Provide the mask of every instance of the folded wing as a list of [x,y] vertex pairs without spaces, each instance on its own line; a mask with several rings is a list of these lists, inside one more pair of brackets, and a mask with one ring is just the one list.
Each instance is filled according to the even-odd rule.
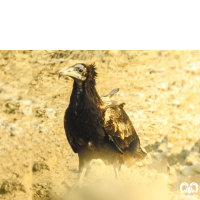
[[130,145],[134,140],[138,139],[138,136],[128,116],[124,110],[123,108],[124,104],[121,104],[117,105],[110,106],[106,109],[105,114],[105,119],[104,128],[109,137],[110,141],[111,139],[117,147],[120,152],[123,153],[128,149]]

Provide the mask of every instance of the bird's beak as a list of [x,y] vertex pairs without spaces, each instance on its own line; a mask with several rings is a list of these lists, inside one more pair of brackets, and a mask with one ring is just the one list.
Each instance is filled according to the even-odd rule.
[[73,69],[75,68],[71,67],[66,70],[60,72],[59,74],[59,78],[62,77],[69,77],[82,80],[84,80],[86,79],[82,76],[75,70]]
[[63,76],[63,77],[68,76],[72,76],[73,74],[72,70],[69,68],[69,69],[62,71],[59,73],[59,78]]

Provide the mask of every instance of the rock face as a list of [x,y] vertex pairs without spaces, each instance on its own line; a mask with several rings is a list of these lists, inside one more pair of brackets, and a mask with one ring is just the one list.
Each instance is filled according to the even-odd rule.
[[[167,197],[167,187],[169,199],[180,199],[180,184],[184,181],[188,182],[195,181],[200,185],[200,138],[199,130],[200,124],[200,100],[199,95],[200,81],[199,77],[200,61],[200,51],[130,51],[112,50],[110,51],[0,51],[0,165],[0,199],[5,200],[11,199],[16,200],[28,199],[41,200],[60,200],[69,199],[82,200],[83,195],[87,199],[113,199],[117,200],[126,199],[148,199],[159,200]],[[63,125],[63,119],[64,113],[69,103],[73,80],[58,79],[58,73],[61,68],[70,66],[74,63],[88,63],[95,62],[98,74],[97,83],[97,89],[100,95],[105,95],[115,88],[120,88],[120,92],[113,97],[117,101],[126,103],[125,109],[131,120],[140,138],[142,147],[146,150],[148,154],[145,160],[138,162],[132,158],[126,159],[126,165],[122,167],[120,174],[121,182],[125,185],[116,182],[113,167],[105,165],[101,160],[95,160],[91,163],[85,180],[84,190],[76,191],[72,198],[67,198],[71,186],[76,182],[78,175],[78,157],[72,150],[67,141]]]

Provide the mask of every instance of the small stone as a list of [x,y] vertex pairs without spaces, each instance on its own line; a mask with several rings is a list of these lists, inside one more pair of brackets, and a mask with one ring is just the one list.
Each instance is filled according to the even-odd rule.
[[169,172],[170,175],[175,175],[176,173],[176,168],[175,170],[174,166],[171,166]]
[[167,144],[166,143],[162,143],[158,148],[158,152],[167,152]]
[[171,143],[168,143],[168,147],[170,150],[173,146]]
[[159,137],[157,140],[156,138],[156,142],[161,143],[162,141],[161,137],[160,139]]
[[166,151],[164,152],[162,152],[163,157],[167,158],[168,154],[168,152]]
[[56,118],[56,113],[54,109],[52,108],[46,108],[38,107],[36,110],[36,116],[39,117],[55,118]]
[[155,158],[158,160],[163,159],[166,157],[162,154],[164,153],[159,153],[155,154]]
[[191,146],[187,145],[186,146],[185,145],[183,149],[187,151],[190,151],[191,150]]
[[191,152],[189,155],[189,157],[188,155],[185,161],[186,164],[189,165],[193,165],[199,162],[200,161],[199,157],[199,153],[195,152]]
[[187,139],[192,140],[193,138],[191,134],[190,133],[187,135]]
[[54,109],[52,108],[46,108],[46,112],[45,115],[49,118],[56,118],[56,113]]
[[143,164],[147,166],[151,164],[152,164],[152,160],[153,159],[149,158],[145,157],[147,158],[143,161],[145,163]]
[[136,163],[138,167],[142,167],[143,165],[143,163],[141,162],[136,162]]
[[180,101],[178,100],[174,100],[172,103],[172,105],[179,107],[180,105]]
[[18,100],[12,100],[14,99],[10,100],[6,103],[7,112],[10,113],[17,113],[19,111],[19,107],[20,105]]
[[200,173],[200,163],[197,163],[193,165],[192,168],[195,172]]
[[147,137],[142,138],[146,141],[149,141],[149,138]]
[[40,171],[41,170],[41,166],[37,163],[36,162],[33,166],[33,171]]
[[191,169],[193,168],[189,166],[185,166],[181,169],[181,173],[186,176],[191,176],[195,175],[195,173],[193,169]]
[[45,193],[46,192],[42,189],[41,188],[38,192],[37,190],[37,194],[41,197],[43,197]]
[[45,115],[45,109],[40,107],[38,108],[37,108],[36,112],[36,116],[39,117],[44,117]]
[[148,110],[153,113],[155,111],[153,110],[155,109],[151,108]]
[[28,115],[32,115],[32,101],[30,100],[23,99],[25,100],[20,100],[20,109],[19,107],[20,112],[24,114],[25,115],[30,116]]
[[46,163],[42,162],[38,162],[34,163],[34,164],[32,168],[32,171],[37,172],[35,171],[49,170],[50,170],[48,165]]
[[8,181],[4,181],[1,186],[1,190],[3,193],[7,193],[12,191],[14,189],[13,186],[12,182]]

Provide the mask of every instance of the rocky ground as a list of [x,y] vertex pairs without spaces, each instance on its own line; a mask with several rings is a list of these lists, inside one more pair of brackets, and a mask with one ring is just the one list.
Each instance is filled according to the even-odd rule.
[[[88,199],[151,199],[180,199],[180,183],[185,182],[189,183],[194,182],[200,185],[200,51],[0,51],[0,166],[0,199],[6,200],[10,199],[15,200],[27,199],[42,200],[56,200],[73,199],[77,200]],[[98,72],[97,89],[100,95],[105,95],[115,88],[120,88],[120,92],[114,97],[119,101],[126,103],[125,108],[141,140],[142,145],[148,153],[147,158],[141,162],[129,160],[120,172],[121,182],[115,181],[114,172],[111,166],[107,166],[100,160],[93,160],[90,164],[90,169],[85,180],[85,186],[79,191],[70,190],[70,186],[76,182],[78,175],[78,162],[77,155],[73,153],[66,139],[63,126],[63,118],[64,112],[68,105],[72,87],[72,80],[58,79],[59,70],[64,67],[68,67],[79,62],[90,63],[95,61]],[[200,196],[199,192],[195,194]]]

